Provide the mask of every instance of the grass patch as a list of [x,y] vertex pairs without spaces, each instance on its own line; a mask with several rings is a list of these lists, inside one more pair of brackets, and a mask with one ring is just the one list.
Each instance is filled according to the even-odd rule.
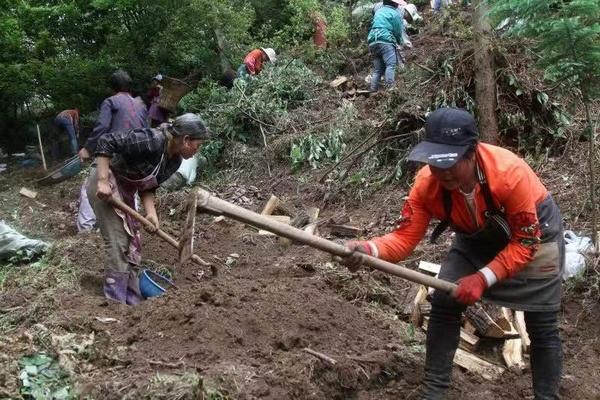
[[[21,324],[41,322],[43,316],[48,314],[55,306],[57,294],[78,290],[80,272],[69,258],[67,250],[72,246],[81,245],[77,240],[65,240],[54,244],[43,257],[34,262],[22,264],[16,263],[11,263],[0,268],[0,295],[15,294],[21,291],[27,294],[27,301],[25,305],[20,304],[11,306],[10,301],[4,304],[0,310],[0,334],[4,334],[14,329]],[[18,296],[5,296],[8,300]]]

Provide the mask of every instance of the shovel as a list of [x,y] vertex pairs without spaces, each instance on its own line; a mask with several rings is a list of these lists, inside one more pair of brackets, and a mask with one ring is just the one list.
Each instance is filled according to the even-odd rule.
[[[179,261],[181,265],[190,259],[197,264],[203,266],[210,266],[214,275],[215,270],[211,264],[205,261],[195,254],[192,254],[193,250],[193,234],[195,211],[195,207],[188,207],[188,216],[182,237],[181,243],[165,232],[160,229],[156,230],[155,234],[168,243],[179,250]],[[113,196],[109,200],[111,204],[138,221],[151,231],[154,231],[156,228],[150,221],[126,204],[120,199]],[[190,218],[190,209],[192,209],[194,215]]]
[[[341,245],[331,241],[311,234],[304,231],[243,208],[213,196],[202,188],[191,196],[197,196],[197,208],[211,214],[223,215],[244,223],[272,232],[278,235],[329,253],[335,256],[345,257],[354,253]],[[365,254],[360,254],[363,264],[375,269],[403,278],[407,280],[434,288],[450,294],[457,288],[456,284],[429,276]]]

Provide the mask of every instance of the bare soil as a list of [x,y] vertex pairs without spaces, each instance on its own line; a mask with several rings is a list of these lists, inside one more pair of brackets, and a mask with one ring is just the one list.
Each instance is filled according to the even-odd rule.
[[[88,367],[73,376],[80,394],[100,399],[116,399],[142,389],[156,373],[175,374],[192,371],[217,384],[221,393],[237,399],[406,399],[417,388],[423,372],[424,336],[402,321],[404,308],[411,299],[411,285],[398,278],[367,272],[354,276],[329,261],[329,257],[309,248],[297,246],[285,247],[274,238],[257,235],[254,230],[232,221],[215,223],[212,216],[198,215],[196,252],[220,267],[217,277],[191,263],[183,268],[175,267],[176,251],[156,238],[144,237],[144,258],[173,269],[178,289],[171,288],[165,295],[132,307],[107,303],[101,293],[103,251],[99,234],[75,235],[74,230],[75,207],[70,203],[77,198],[81,178],[38,190],[37,201],[19,197],[16,188],[20,185],[30,186],[31,171],[3,174],[0,216],[34,237],[43,237],[62,244],[60,253],[77,267],[78,284],[63,292],[56,292],[47,306],[38,304],[33,314],[26,312],[40,295],[39,288],[6,283],[0,296],[3,310],[10,310],[17,322],[2,338],[19,341],[39,323],[51,331],[87,335],[93,332],[96,338],[95,355],[87,360]],[[600,392],[599,341],[600,307],[585,301],[581,293],[570,292],[562,312],[562,333],[565,344],[565,367],[561,391],[569,399],[597,399]],[[368,234],[379,234],[392,227],[405,189],[393,186],[359,203],[349,198],[345,206],[336,205],[324,210],[324,217],[335,217],[345,208],[352,224],[369,228]],[[492,382],[455,368],[451,399],[475,399],[488,398],[531,399],[530,374],[507,373],[498,381]],[[315,183],[300,183],[295,177],[282,174],[280,183],[273,189],[273,180],[254,180],[251,189],[241,183],[212,187],[227,197],[244,189],[246,206],[258,211],[272,192],[294,205],[317,205]],[[184,215],[180,206],[187,193],[179,192],[161,196],[160,207],[164,230],[177,234]],[[557,171],[550,167],[547,176],[568,176],[568,180],[555,179],[558,202],[571,186],[577,187],[581,178],[564,170]],[[406,265],[414,266],[418,258],[441,259],[444,246],[421,247]],[[13,362],[37,346],[4,348]],[[336,359],[334,366],[303,351],[307,347]],[[7,389],[16,387],[18,376],[5,376]],[[233,262],[225,266],[228,256]],[[106,322],[107,316],[117,321]]]

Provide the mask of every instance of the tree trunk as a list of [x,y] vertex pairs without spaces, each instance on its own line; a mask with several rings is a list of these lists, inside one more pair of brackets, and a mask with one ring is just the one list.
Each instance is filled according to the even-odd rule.
[[220,60],[221,70],[224,73],[232,68],[231,64],[228,59],[224,52],[225,46],[225,39],[224,35],[220,29],[214,29],[215,36],[217,43]]
[[478,121],[480,134],[483,141],[494,144],[498,143],[499,139],[499,132],[496,112],[497,104],[494,60],[490,38],[491,28],[487,15],[488,8],[485,0],[473,0],[474,11],[473,18],[474,40],[475,51],[474,56],[475,89],[476,101],[478,112]]
[[594,127],[589,106],[589,99],[582,87],[581,89],[583,94],[583,100],[587,123],[588,127],[587,127],[589,134],[588,162],[589,176],[589,183],[591,210],[592,236],[592,240],[596,247],[596,252],[598,249],[598,240],[597,217],[597,211],[595,191],[595,136]]

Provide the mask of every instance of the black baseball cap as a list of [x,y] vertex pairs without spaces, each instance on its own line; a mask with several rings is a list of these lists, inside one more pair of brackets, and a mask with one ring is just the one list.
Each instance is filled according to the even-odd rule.
[[469,148],[473,147],[478,143],[479,135],[474,117],[470,113],[465,110],[456,108],[439,108],[428,116],[425,126],[425,139],[412,149],[407,160],[425,163],[443,169],[451,168],[456,162],[462,158]]

